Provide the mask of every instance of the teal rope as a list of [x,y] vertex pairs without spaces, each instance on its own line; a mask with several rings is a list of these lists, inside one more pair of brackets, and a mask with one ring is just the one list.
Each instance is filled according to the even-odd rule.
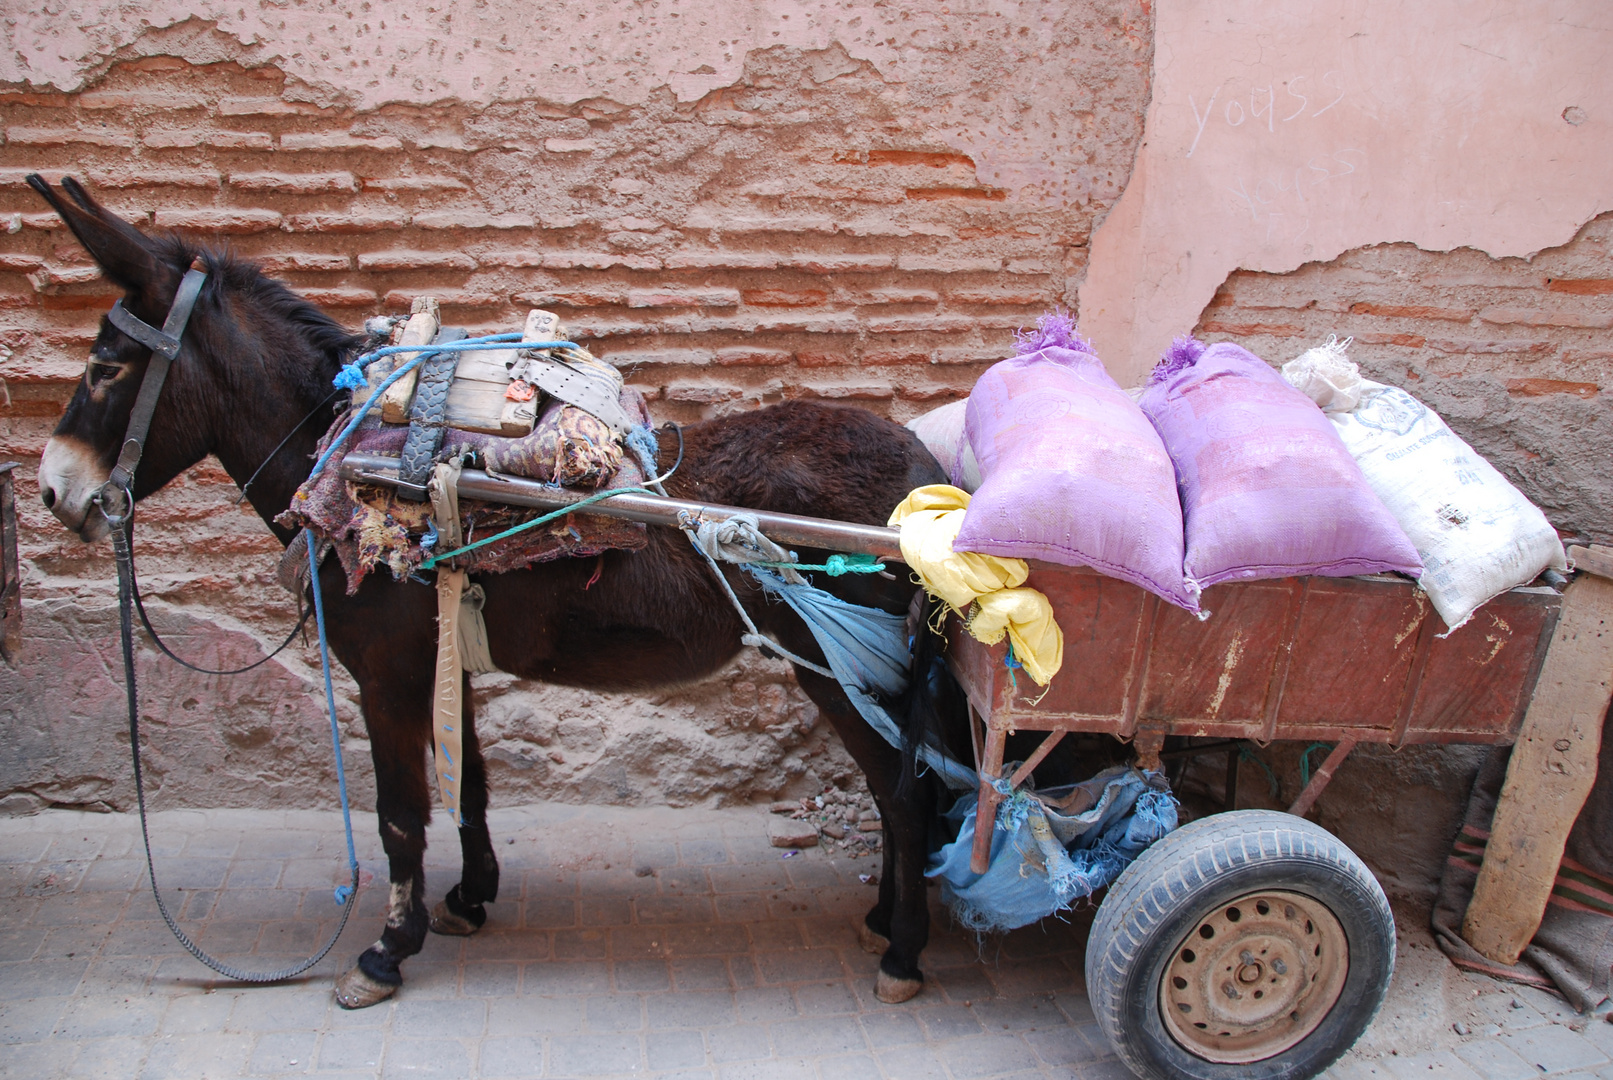
[[1300,759],[1300,782],[1301,790],[1308,786],[1311,777],[1310,756],[1312,752],[1319,749],[1331,752],[1331,744],[1320,742],[1313,742],[1302,751]]
[[874,556],[862,554],[832,554],[822,565],[802,564],[791,562],[754,562],[745,565],[759,566],[771,569],[792,569],[798,571],[822,571],[833,577],[837,577],[849,573],[878,573],[884,571],[885,567],[876,561]]
[[1269,783],[1271,796],[1276,799],[1280,793],[1280,787],[1277,779],[1272,769],[1245,744],[1239,751],[1239,760],[1253,762],[1265,773]]
[[630,487],[601,492],[572,504],[451,551],[436,555],[422,562],[420,569],[430,570],[440,563],[557,519],[588,505],[625,493],[657,494],[642,487]]

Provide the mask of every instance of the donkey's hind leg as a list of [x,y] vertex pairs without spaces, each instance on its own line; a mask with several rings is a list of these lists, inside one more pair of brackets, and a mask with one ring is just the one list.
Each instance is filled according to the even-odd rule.
[[500,870],[487,825],[488,790],[485,763],[476,733],[473,702],[467,673],[463,685],[461,812],[463,820],[458,829],[463,861],[461,881],[451,888],[431,912],[430,929],[437,934],[464,936],[472,934],[485,925],[487,918],[485,904],[497,900]]

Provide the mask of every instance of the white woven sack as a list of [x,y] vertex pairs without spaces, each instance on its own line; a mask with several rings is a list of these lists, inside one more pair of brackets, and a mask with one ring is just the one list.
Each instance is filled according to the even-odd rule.
[[1345,343],[1330,342],[1284,365],[1283,376],[1322,405],[1372,486],[1418,549],[1425,568],[1419,582],[1451,631],[1462,626],[1483,603],[1511,588],[1529,583],[1546,568],[1567,569],[1561,540],[1542,512],[1426,406],[1401,389],[1361,378],[1357,366],[1342,355]]
[[965,432],[965,416],[968,403],[966,399],[938,407],[909,421],[906,426],[919,437],[949,476],[953,484],[972,494],[982,483],[980,467]]

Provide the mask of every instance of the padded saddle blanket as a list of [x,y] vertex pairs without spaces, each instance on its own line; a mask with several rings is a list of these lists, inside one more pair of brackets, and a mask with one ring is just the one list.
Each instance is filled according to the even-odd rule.
[[[347,594],[355,593],[365,574],[383,564],[399,579],[407,576],[439,549],[425,547],[435,538],[430,503],[399,499],[391,486],[349,483],[341,478],[334,462],[312,481],[303,483],[277,522],[293,529],[307,527],[333,544],[347,576]],[[554,400],[547,402],[531,433],[516,439],[449,429],[435,458],[439,463],[462,457],[466,466],[591,491],[642,486],[644,475],[610,427],[586,411]],[[590,557],[609,549],[641,549],[647,542],[644,525],[595,514],[572,513],[466,555],[464,568],[473,573],[499,573],[563,557]],[[542,515],[546,511],[475,500],[459,501],[466,543]],[[352,437],[346,451],[397,456],[402,452],[409,428],[368,422]],[[625,387],[619,400],[629,419],[648,428],[651,420],[640,393]],[[307,560],[300,540],[289,549],[281,571],[297,576],[306,571],[288,564],[293,559]],[[320,442],[320,453],[351,418],[344,413]]]

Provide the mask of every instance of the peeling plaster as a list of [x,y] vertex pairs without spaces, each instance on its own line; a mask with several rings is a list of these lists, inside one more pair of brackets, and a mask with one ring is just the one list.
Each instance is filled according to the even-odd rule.
[[1079,293],[1082,325],[1123,385],[1139,381],[1175,335],[1188,332],[1229,272],[1240,269],[1281,273],[1367,245],[1407,241],[1431,252],[1473,247],[1496,257],[1525,257],[1566,242],[1592,217],[1613,207],[1613,64],[1613,8],[1585,0],[1519,6],[1482,0],[1354,0],[1336,5],[1161,0],[1156,15],[1154,91],[1138,161],[1123,197],[1094,237],[1087,277]]
[[284,72],[292,83],[287,95],[368,112],[387,105],[487,105],[532,101],[566,107],[592,100],[636,107],[661,93],[692,103],[741,81],[748,54],[781,46],[830,58],[813,77],[822,83],[867,62],[892,86],[893,101],[934,97],[943,112],[920,131],[894,131],[894,142],[940,142],[974,158],[979,179],[1038,205],[1107,204],[1118,195],[1121,178],[1089,167],[1095,114],[1115,107],[1100,91],[1072,88],[1071,68],[1080,66],[1083,39],[1099,34],[1121,41],[1145,70],[1150,60],[1148,0],[1103,0],[1067,10],[1031,0],[991,0],[952,15],[950,7],[764,0],[657,0],[530,3],[336,0],[313,7],[294,0],[262,0],[250,7],[223,0],[154,0],[144,3],[87,0],[75,7],[51,0],[1,22],[0,84],[72,92],[84,89],[114,62],[175,55],[198,65],[226,61]]

